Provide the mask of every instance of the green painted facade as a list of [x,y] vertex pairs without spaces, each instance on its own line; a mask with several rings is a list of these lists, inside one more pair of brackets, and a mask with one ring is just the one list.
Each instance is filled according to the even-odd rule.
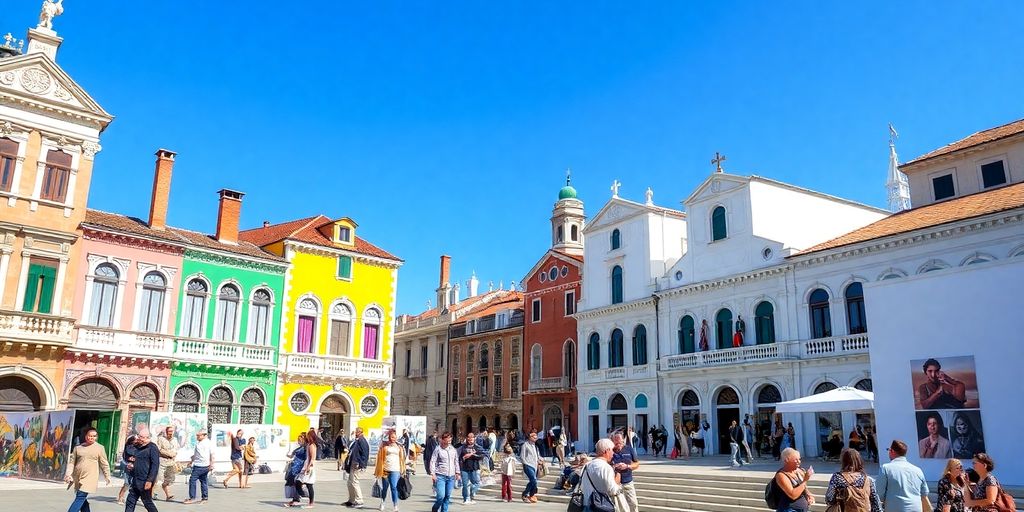
[[[215,341],[215,329],[218,294],[223,286],[230,283],[240,290],[238,311],[238,344],[253,345],[251,314],[253,294],[257,289],[265,289],[272,293],[267,344],[258,346],[272,349],[272,366],[276,369],[280,335],[281,309],[283,305],[286,262],[237,257],[189,248],[185,250],[182,266],[176,332],[175,351],[177,355],[189,339],[185,337],[187,316],[185,312],[188,299],[188,283],[197,278],[209,285],[200,339]],[[208,402],[212,390],[220,385],[231,390],[232,403],[229,423],[241,423],[242,397],[245,390],[259,388],[263,395],[262,423],[273,423],[274,418],[277,372],[273,368],[248,366],[242,358],[231,360],[194,361],[176,357],[171,368],[170,390],[173,402],[175,391],[184,384],[190,383],[197,386],[201,393],[200,412],[208,412]]]

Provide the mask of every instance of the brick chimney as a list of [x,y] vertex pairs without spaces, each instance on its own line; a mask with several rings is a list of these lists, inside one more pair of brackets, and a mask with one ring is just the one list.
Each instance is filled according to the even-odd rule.
[[149,218],[148,224],[151,229],[158,230],[165,230],[173,167],[176,153],[165,149],[158,149],[156,153],[156,159]]
[[450,265],[451,257],[447,255],[441,255],[440,258],[440,268],[439,287],[443,287],[449,282],[450,274]]
[[244,193],[227,189],[222,189],[218,192],[220,197],[216,233],[217,240],[223,243],[236,244],[238,239],[241,204]]
[[449,281],[450,277],[450,267],[451,257],[443,254],[440,258],[440,268],[439,285],[436,291],[436,307],[439,311],[443,311],[453,304],[451,301],[451,285]]

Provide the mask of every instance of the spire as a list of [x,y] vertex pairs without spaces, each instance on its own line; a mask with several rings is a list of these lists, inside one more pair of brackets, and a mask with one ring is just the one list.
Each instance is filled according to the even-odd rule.
[[898,212],[911,208],[910,195],[908,180],[906,175],[899,170],[898,157],[895,148],[895,141],[898,137],[898,133],[893,126],[889,123],[889,146],[890,150],[889,161],[889,168],[887,182],[888,207],[891,212]]

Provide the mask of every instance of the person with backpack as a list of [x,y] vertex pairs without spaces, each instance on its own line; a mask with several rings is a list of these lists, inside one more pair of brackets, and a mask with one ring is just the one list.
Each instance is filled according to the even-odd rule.
[[842,512],[881,512],[881,503],[873,483],[864,471],[864,465],[860,454],[856,449],[846,448],[841,452],[840,458],[841,470],[832,475],[826,492],[825,501],[827,505],[838,503]]
[[792,448],[785,448],[780,455],[784,465],[776,473],[765,493],[766,503],[777,512],[807,512],[815,500],[809,491],[807,485],[814,473],[813,468],[809,467],[805,472],[800,466],[801,460],[800,453]]

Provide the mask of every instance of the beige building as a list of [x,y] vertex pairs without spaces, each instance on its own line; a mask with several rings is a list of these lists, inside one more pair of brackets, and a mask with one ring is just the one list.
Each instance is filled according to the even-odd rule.
[[99,136],[113,118],[54,61],[62,39],[50,28],[40,26],[28,31],[27,48],[8,38],[0,47],[0,355],[0,410],[43,410],[56,408],[61,385],[60,364],[65,348],[71,345],[74,321],[71,317],[74,295],[70,280],[75,276],[80,246],[78,227],[85,216],[94,158],[100,150]]

